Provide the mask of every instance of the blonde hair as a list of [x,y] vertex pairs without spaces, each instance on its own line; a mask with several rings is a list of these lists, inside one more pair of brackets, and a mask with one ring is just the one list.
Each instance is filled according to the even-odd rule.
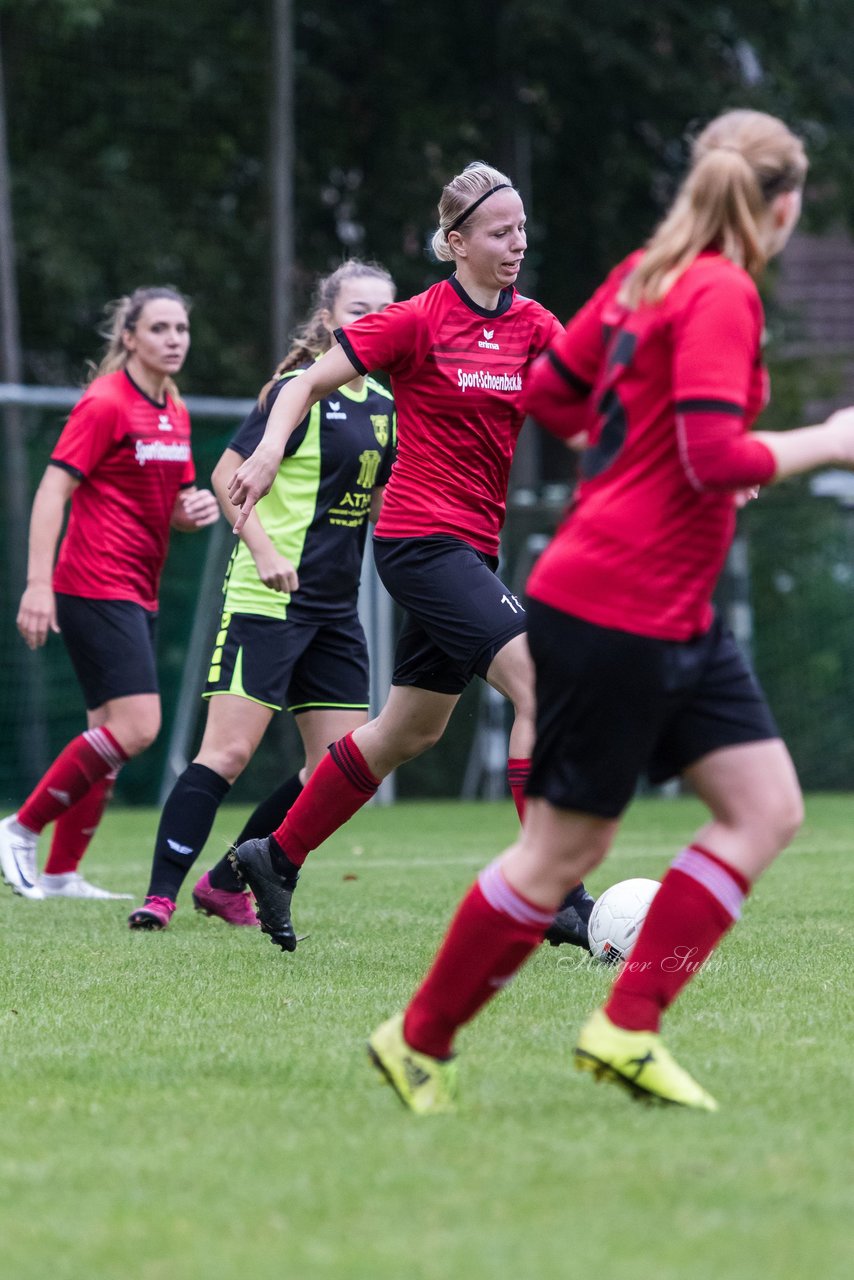
[[493,167],[481,161],[473,161],[459,174],[450,180],[443,189],[438,205],[439,225],[431,240],[431,249],[439,261],[454,261],[454,255],[447,238],[449,231],[465,228],[468,218],[459,221],[469,208],[483,199],[497,187],[513,188],[513,184],[508,177]]
[[[105,307],[106,324],[97,332],[106,340],[106,346],[98,365],[90,364],[89,383],[96,378],[125,368],[131,355],[123,340],[123,334],[134,330],[145,306],[151,301],[166,299],[179,303],[189,316],[191,302],[173,286],[139,286],[133,293],[110,302]],[[169,396],[177,403],[182,403],[176,384],[170,376],[164,380],[164,388]]]
[[620,301],[630,307],[659,301],[702,251],[714,245],[726,257],[744,267],[755,279],[761,274],[768,258],[762,242],[761,220],[772,200],[779,194],[802,188],[808,165],[803,144],[781,120],[756,110],[732,110],[714,119],[693,141],[690,169],[668,213],[648,241],[644,255],[620,289]]
[[394,296],[396,289],[390,273],[379,263],[352,258],[342,263],[336,270],[318,280],[315,290],[312,309],[307,319],[294,333],[289,350],[259,394],[258,403],[262,411],[266,408],[266,402],[270,390],[284,373],[310,362],[330,349],[333,344],[333,337],[326,324],[326,318],[333,310],[343,284],[352,279],[368,277],[384,280],[388,283]]

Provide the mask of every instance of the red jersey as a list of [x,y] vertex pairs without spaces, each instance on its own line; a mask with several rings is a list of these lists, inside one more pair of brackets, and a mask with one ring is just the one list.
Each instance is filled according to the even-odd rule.
[[[590,442],[581,459],[581,483],[562,527],[533,570],[527,589],[532,597],[596,624],[658,638],[683,640],[707,630],[712,620],[711,596],[731,542],[735,520],[734,490],[769,481],[775,468],[772,452],[746,432],[767,400],[767,376],[760,358],[764,311],[750,275],[715,251],[701,254],[659,303],[629,311],[616,300],[621,283],[640,255],[621,265],[572,321],[533,375],[527,407],[560,435],[570,436],[585,428]],[[562,397],[566,405],[563,426],[555,406]]]
[[194,483],[195,475],[190,444],[190,421],[186,409],[167,396],[165,404],[156,404],[139,389],[124,370],[97,378],[86,390],[70,416],[51,455],[51,463],[63,467],[82,482],[72,495],[69,521],[53,575],[53,590],[86,598],[134,601],[149,610],[156,610],[159,581],[168,546],[171,516],[179,490]]
[[359,373],[385,369],[390,376],[398,420],[397,453],[375,534],[390,538],[444,534],[459,537],[486,554],[496,555],[505,515],[508,478],[514,448],[525,416],[520,403],[530,364],[563,329],[555,317],[539,304],[518,294],[513,287],[502,291],[495,311],[477,306],[453,276],[409,300],[389,306],[384,312],[364,316],[336,334]]

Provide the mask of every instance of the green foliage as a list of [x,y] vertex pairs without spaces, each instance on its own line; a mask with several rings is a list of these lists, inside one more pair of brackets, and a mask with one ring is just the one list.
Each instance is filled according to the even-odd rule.
[[[645,5],[506,0],[490,9],[457,0],[418,5],[384,0],[309,0],[293,6],[295,51],[297,271],[296,312],[305,304],[312,275],[354,249],[388,262],[407,297],[443,273],[425,255],[441,184],[475,155],[504,166],[522,186],[531,213],[531,243],[524,286],[562,316],[574,309],[605,270],[649,232],[684,165],[684,129],[733,104],[755,105],[777,111],[805,130],[813,158],[814,218],[850,217],[854,97],[850,75],[854,38],[847,4],[834,0],[817,7],[798,0],[702,5],[670,0]],[[28,381],[74,381],[91,351],[102,302],[146,280],[172,280],[197,300],[187,388],[222,394],[249,394],[268,373],[269,242],[268,154],[272,7],[217,0],[177,6],[169,0],[20,0],[0,6]]]
[[[572,1034],[607,990],[610,975],[575,952],[545,948],[460,1038],[462,1104],[458,1116],[420,1120],[405,1112],[367,1066],[363,1043],[370,1028],[405,1001],[428,963],[456,901],[476,872],[515,832],[512,806],[424,805],[365,811],[311,860],[296,897],[298,925],[311,936],[286,958],[258,934],[193,915],[187,891],[167,933],[130,935],[124,924],[130,903],[31,902],[0,896],[0,923],[7,947],[0,973],[0,1017],[4,1038],[1,1177],[4,1271],[19,1280],[137,1277],[141,1280],[291,1280],[511,1279],[520,1276],[654,1276],[658,1280],[800,1280],[808,1274],[843,1280],[852,1274],[852,1188],[847,1177],[851,1080],[850,801],[826,796],[810,803],[804,833],[751,895],[743,920],[666,1020],[668,1040],[678,1056],[721,1100],[716,1117],[646,1108],[571,1071]],[[595,890],[632,875],[658,876],[702,815],[698,803],[681,801],[636,804],[613,855],[591,882]],[[156,813],[110,812],[86,868],[94,880],[138,893],[145,884]],[[225,809],[210,849],[232,836],[243,813]]]

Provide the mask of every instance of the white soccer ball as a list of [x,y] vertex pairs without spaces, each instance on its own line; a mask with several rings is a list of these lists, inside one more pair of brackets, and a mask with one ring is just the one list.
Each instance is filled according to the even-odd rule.
[[605,963],[619,964],[629,956],[653,898],[660,887],[659,881],[643,878],[634,878],[619,882],[604,891],[596,901],[589,920],[588,932],[590,949],[593,957]]

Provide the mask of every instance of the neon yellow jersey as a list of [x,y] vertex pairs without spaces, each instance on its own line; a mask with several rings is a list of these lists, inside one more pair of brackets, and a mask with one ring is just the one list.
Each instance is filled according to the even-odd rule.
[[[256,506],[258,517],[276,549],[294,565],[299,576],[299,589],[291,595],[269,589],[261,582],[252,556],[243,541],[236,543],[224,584],[224,611],[284,619],[290,617],[327,619],[347,615],[355,611],[372,489],[388,482],[394,454],[396,427],[393,400],[388,391],[368,376],[360,393],[343,388],[316,404],[291,436],[272,489]],[[269,392],[265,411],[254,407],[229,446],[246,458],[262,438],[268,415],[283,384],[301,371],[287,373]]]

